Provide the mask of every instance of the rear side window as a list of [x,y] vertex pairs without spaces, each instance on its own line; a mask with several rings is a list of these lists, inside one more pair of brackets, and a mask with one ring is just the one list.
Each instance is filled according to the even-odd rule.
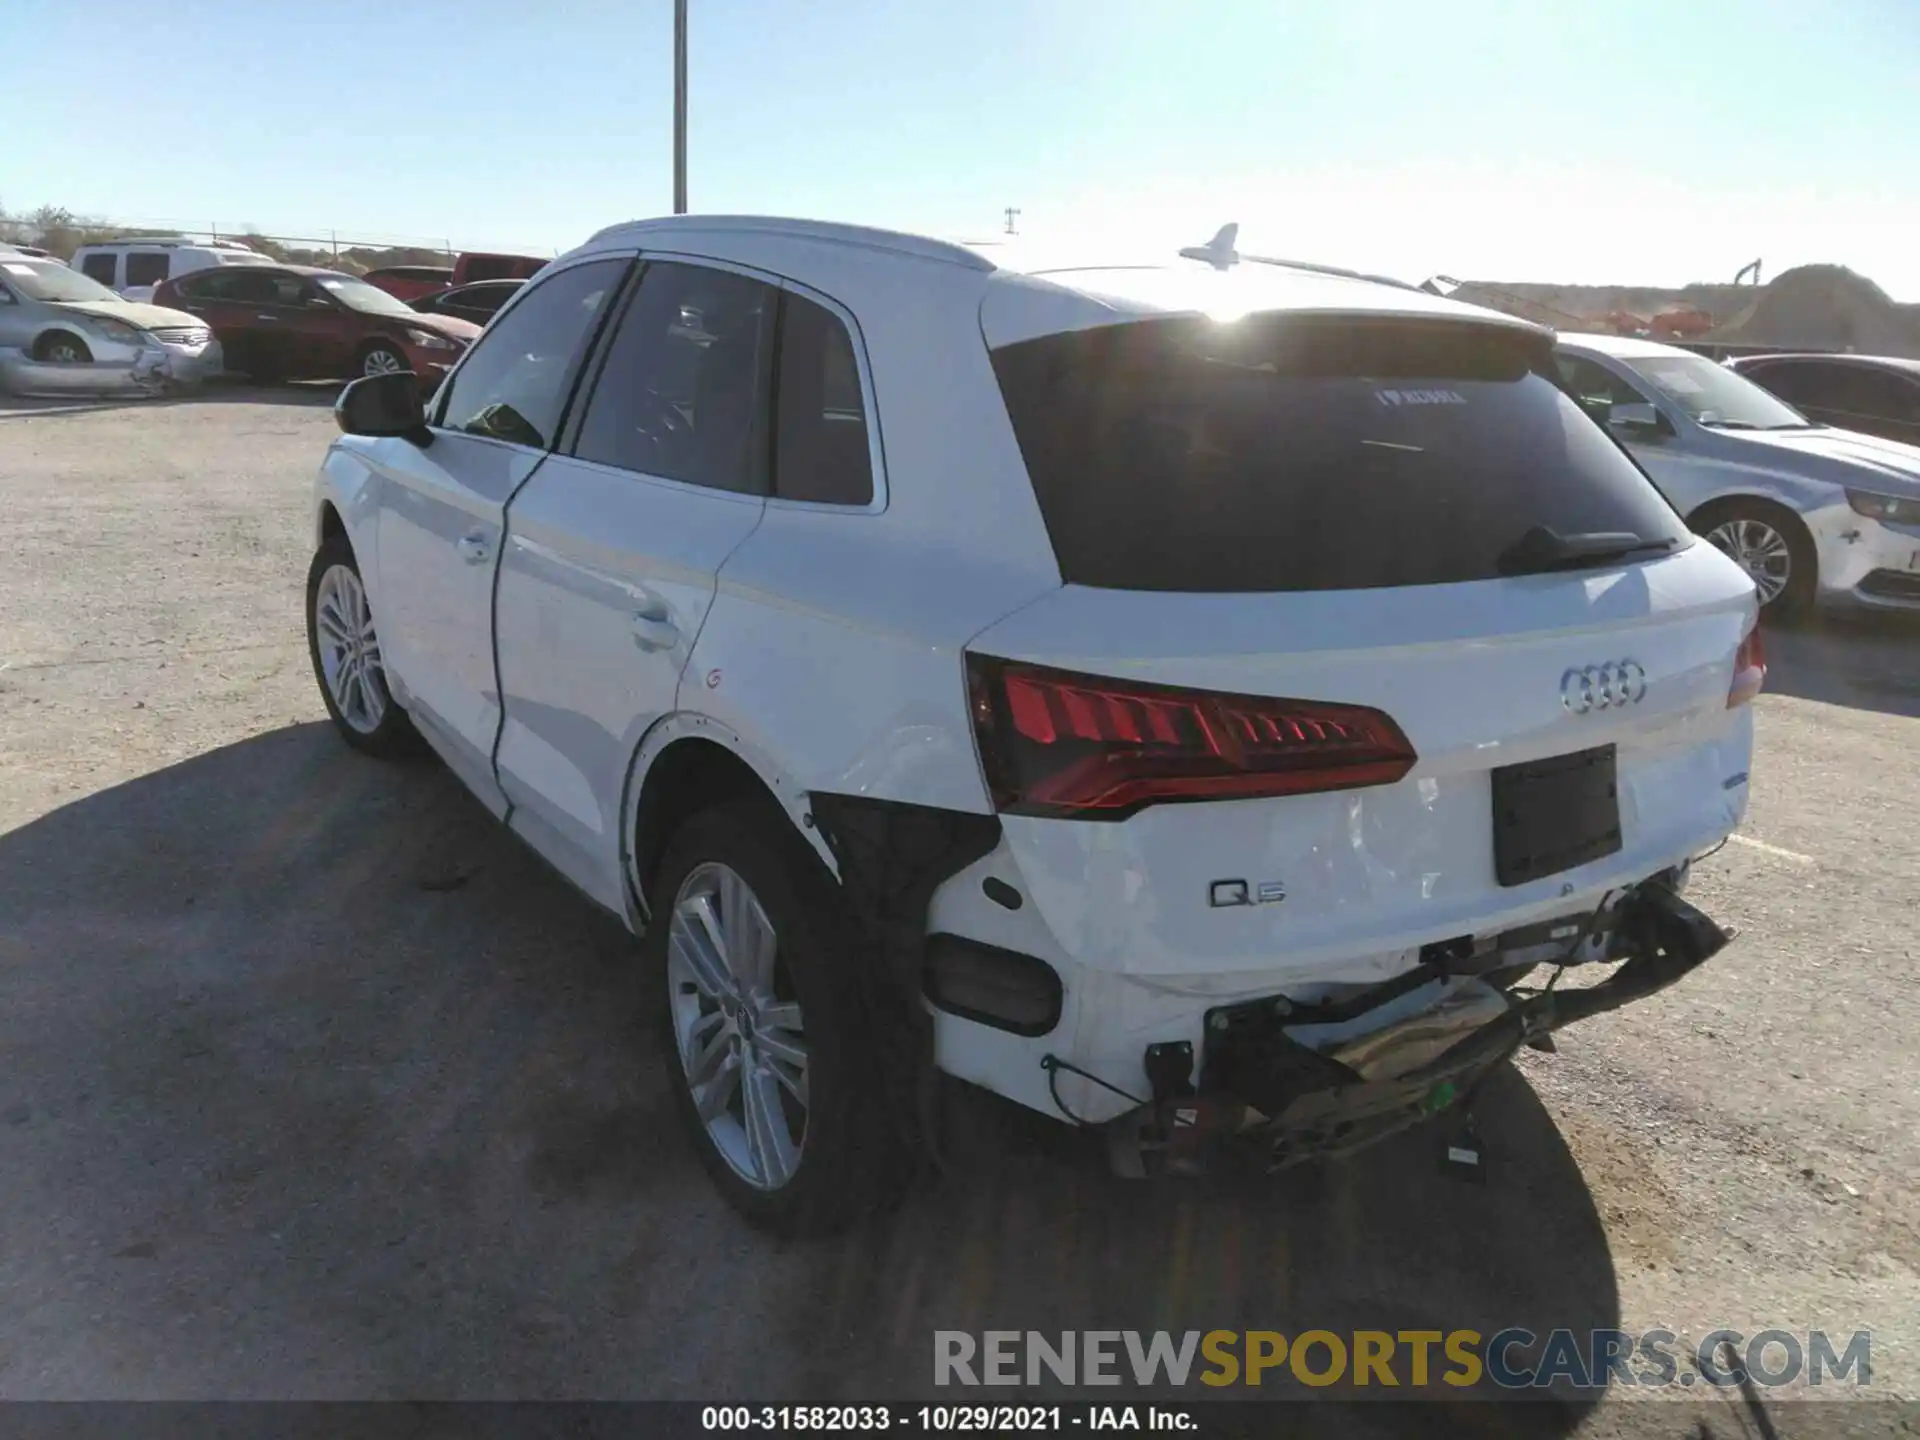
[[[222,272],[218,270],[205,270],[188,275],[177,283],[180,294],[193,299],[209,301],[226,300],[240,301],[246,299],[246,283],[250,277],[244,272]],[[264,286],[260,293],[264,299]]]
[[1538,525],[1561,533],[1632,532],[1645,541],[1680,541],[1686,533],[1677,515],[1627,457],[1562,388],[1533,337],[1470,324],[1288,315],[1220,322],[1184,318],[1138,322],[1045,337],[994,351],[993,365],[1065,581],[1102,588],[1200,592],[1321,591],[1459,583],[1497,577],[1500,555]]
[[84,274],[99,283],[112,287],[116,284],[116,270],[118,257],[116,253],[93,253],[84,257],[81,268]]
[[169,266],[169,257],[166,253],[136,252],[127,254],[126,261],[127,286],[132,287],[154,285],[168,278]]
[[752,494],[766,494],[766,417],[770,345],[780,291],[767,284],[732,272],[676,263],[650,263],[610,345],[584,414],[574,451],[581,459],[713,489]]
[[872,502],[873,482],[865,405],[851,339],[844,322],[826,308],[790,292],[783,297],[777,378],[777,423],[773,494],[782,499],[859,506]]

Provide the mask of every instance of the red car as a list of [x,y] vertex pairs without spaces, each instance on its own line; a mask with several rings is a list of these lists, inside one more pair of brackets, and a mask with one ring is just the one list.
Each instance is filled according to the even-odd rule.
[[433,388],[482,330],[478,325],[452,316],[420,314],[389,293],[342,272],[295,265],[229,266],[199,270],[157,285],[152,303],[201,316],[222,343],[226,368],[261,378],[340,378],[412,369],[427,389]]
[[368,271],[362,276],[366,281],[404,301],[410,302],[452,287],[454,271],[451,267],[419,266],[389,266]]

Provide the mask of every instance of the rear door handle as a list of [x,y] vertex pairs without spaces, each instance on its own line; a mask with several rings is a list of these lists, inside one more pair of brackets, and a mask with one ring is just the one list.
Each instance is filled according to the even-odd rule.
[[475,531],[460,539],[457,543],[456,547],[462,559],[470,564],[485,563],[491,556],[492,550],[485,532]]

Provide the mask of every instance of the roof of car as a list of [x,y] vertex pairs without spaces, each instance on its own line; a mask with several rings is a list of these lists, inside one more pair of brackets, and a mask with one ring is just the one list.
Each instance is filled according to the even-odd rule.
[[1695,352],[1678,347],[1640,338],[1601,333],[1571,332],[1560,332],[1558,342],[1565,345],[1625,359],[1683,356],[1694,356]]
[[244,273],[250,271],[267,270],[305,276],[324,276],[349,280],[362,278],[348,272],[330,268],[291,263],[276,262],[263,256],[259,264],[228,264],[218,267],[220,273]]
[[1731,363],[1738,369],[1748,365],[1776,361],[1813,361],[1860,365],[1872,368],[1887,368],[1920,375],[1920,359],[1827,352],[1779,352],[1736,357]]
[[1116,243],[1094,248],[1013,237],[957,241],[844,223],[766,216],[684,215],[628,222],[601,229],[582,250],[678,241],[790,240],[860,248],[969,270],[1025,293],[1001,295],[985,316],[990,344],[1006,344],[1033,335],[1110,323],[1122,317],[1161,314],[1232,314],[1263,310],[1317,310],[1474,319],[1541,334],[1544,328],[1516,317],[1443,298],[1411,286],[1332,269],[1237,257],[1223,268],[1197,258]]

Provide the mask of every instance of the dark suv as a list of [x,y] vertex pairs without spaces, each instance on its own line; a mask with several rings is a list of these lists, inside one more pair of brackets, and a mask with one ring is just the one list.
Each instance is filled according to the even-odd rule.
[[1729,367],[1781,398],[1812,419],[1830,426],[1920,445],[1920,361],[1841,354],[1784,354],[1741,357],[1727,362]]
[[480,332],[480,327],[453,316],[423,315],[388,293],[342,272],[299,266],[228,266],[195,272],[157,285],[153,303],[201,316],[221,341],[227,368],[261,378],[336,378],[410,370],[421,376],[423,388],[432,389]]

